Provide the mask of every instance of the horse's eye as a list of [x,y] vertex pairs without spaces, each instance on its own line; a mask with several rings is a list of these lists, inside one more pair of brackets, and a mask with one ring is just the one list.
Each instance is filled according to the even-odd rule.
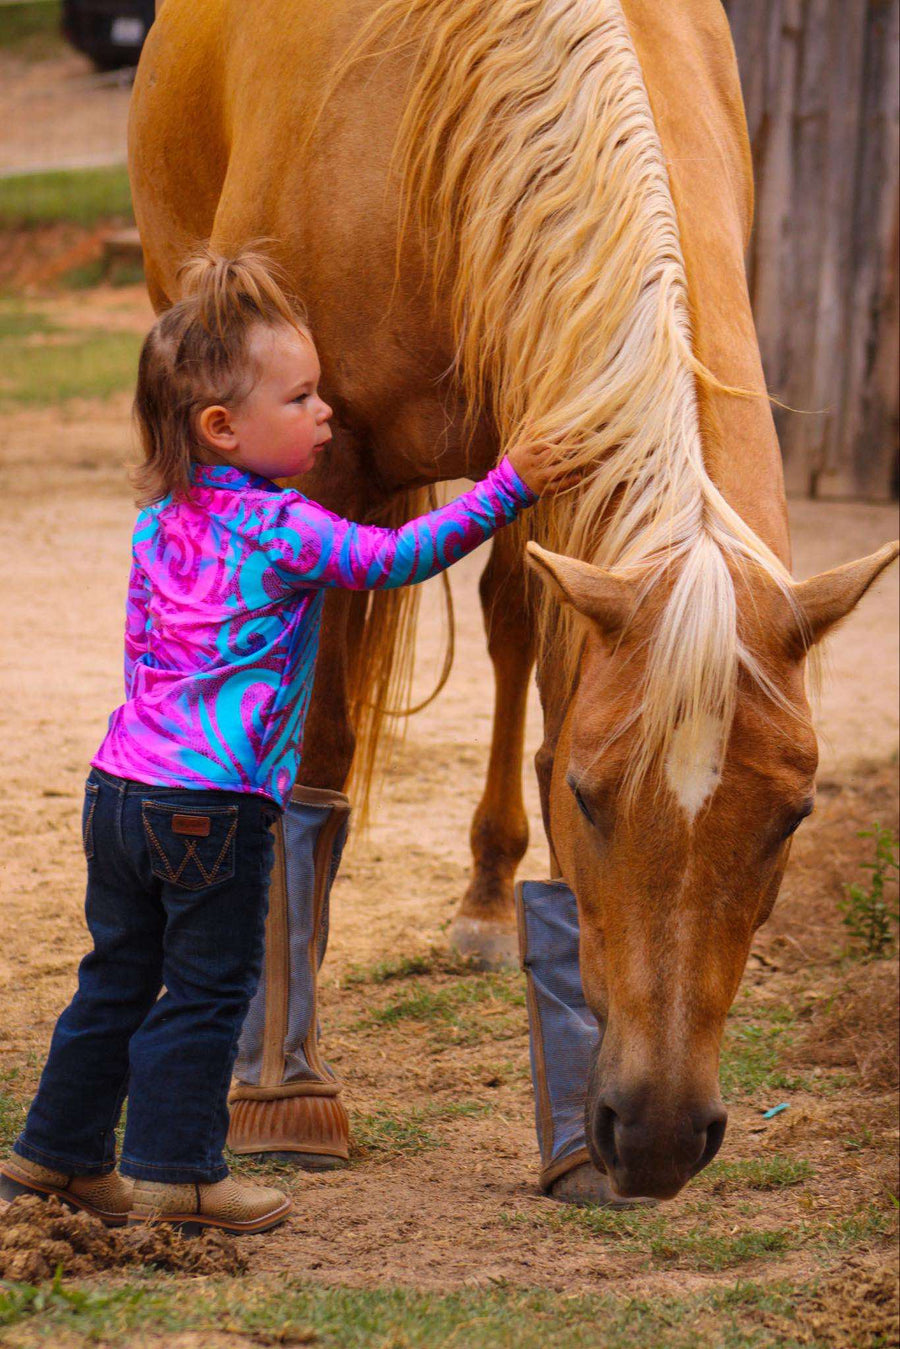
[[569,787],[572,791],[580,812],[588,822],[593,825],[594,822],[588,806],[577,784],[571,779],[567,779]]
[[790,823],[783,835],[783,839],[786,840],[793,835],[803,822],[813,811],[814,807],[814,803],[811,799],[804,806],[800,813],[797,814]]

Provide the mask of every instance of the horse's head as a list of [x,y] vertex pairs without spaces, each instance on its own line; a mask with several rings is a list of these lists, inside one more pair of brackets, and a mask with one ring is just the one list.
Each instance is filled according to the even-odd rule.
[[[577,689],[568,704],[549,694],[561,711],[546,801],[551,842],[563,874],[577,896],[581,921],[581,967],[585,996],[602,1029],[587,1093],[587,1145],[622,1194],[671,1197],[714,1156],[723,1138],[727,1118],[717,1082],[724,1019],[736,992],[754,932],[773,909],[794,832],[813,808],[817,749],[805,689],[804,664],[809,647],[848,614],[877,575],[898,554],[896,546],[793,587],[793,598],[764,576],[734,575],[738,636],[744,659],[738,668],[731,723],[675,721],[663,751],[636,780],[632,770],[640,753],[648,655],[658,641],[659,613],[670,603],[672,583],[664,574],[644,593],[632,579],[529,545],[531,563],[558,598],[584,621]],[[542,686],[553,679],[553,653],[548,651]]]

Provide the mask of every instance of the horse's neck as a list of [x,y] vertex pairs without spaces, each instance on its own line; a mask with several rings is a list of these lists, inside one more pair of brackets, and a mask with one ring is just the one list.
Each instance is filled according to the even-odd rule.
[[654,0],[623,0],[666,160],[687,276],[695,354],[722,383],[757,393],[757,398],[742,398],[702,388],[698,392],[704,452],[708,472],[726,499],[784,562],[789,550],[780,452],[768,401],[747,289],[743,256],[752,218],[752,166],[736,62],[727,21],[718,0],[684,0],[677,6],[660,5]]

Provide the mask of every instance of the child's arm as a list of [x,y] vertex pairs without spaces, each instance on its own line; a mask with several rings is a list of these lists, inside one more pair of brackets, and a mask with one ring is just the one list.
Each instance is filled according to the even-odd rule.
[[283,506],[265,543],[268,552],[276,554],[275,567],[289,584],[316,587],[340,587],[358,590],[392,588],[419,583],[443,570],[481,544],[538,498],[520,477],[507,457],[480,483],[445,506],[413,520],[396,530],[356,524],[335,516],[318,505],[299,496]]
[[150,588],[148,579],[133,553],[126,603],[126,618],[124,648],[124,680],[126,701],[130,698],[135,665],[148,648],[147,633],[149,622],[149,604]]

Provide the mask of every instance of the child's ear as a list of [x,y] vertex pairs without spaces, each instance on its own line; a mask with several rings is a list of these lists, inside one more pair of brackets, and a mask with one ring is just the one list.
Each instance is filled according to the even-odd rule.
[[230,451],[236,448],[237,438],[232,424],[230,411],[222,405],[212,405],[204,408],[197,417],[197,432],[201,439],[212,448],[222,451]]

